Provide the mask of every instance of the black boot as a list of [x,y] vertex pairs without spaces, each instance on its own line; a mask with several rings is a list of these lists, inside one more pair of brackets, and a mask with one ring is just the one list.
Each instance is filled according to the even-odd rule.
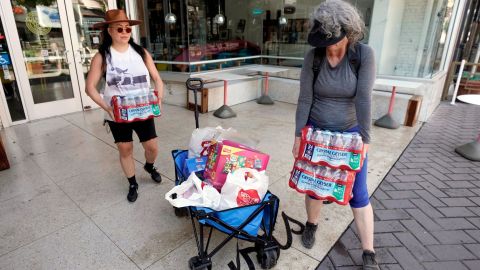
[[156,167],[153,166],[153,163],[146,163],[144,166],[145,171],[147,171],[151,176],[152,180],[153,180],[158,183],[161,183],[162,179],[160,174],[157,170]]
[[378,270],[380,269],[377,262],[375,257],[375,253],[373,251],[365,250],[364,249],[362,257],[363,261],[363,269],[366,270]]
[[313,246],[315,242],[315,234],[318,227],[318,225],[312,223],[306,222],[306,225],[302,235],[302,243],[305,248],[311,249]]

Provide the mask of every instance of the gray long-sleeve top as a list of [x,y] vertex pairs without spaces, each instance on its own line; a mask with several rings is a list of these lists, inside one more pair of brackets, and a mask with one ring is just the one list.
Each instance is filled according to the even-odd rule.
[[296,114],[296,125],[295,136],[301,136],[301,130],[306,124],[308,119],[323,129],[334,131],[343,131],[359,125],[360,133],[365,144],[370,142],[371,111],[371,96],[375,78],[375,62],[373,49],[366,45],[361,45],[360,60],[360,66],[358,72],[358,80],[350,65],[347,53],[340,62],[335,67],[331,67],[326,56],[323,59],[318,77],[312,90],[313,72],[312,68],[314,55],[314,49],[310,50],[305,56],[300,78],[300,91]]

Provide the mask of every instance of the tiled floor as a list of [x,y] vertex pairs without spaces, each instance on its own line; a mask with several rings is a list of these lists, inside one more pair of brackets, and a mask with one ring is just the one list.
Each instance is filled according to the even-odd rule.
[[[480,106],[469,105],[460,103],[454,106],[444,102],[416,136],[373,195],[371,200],[375,210],[375,243],[379,260],[382,269],[453,269],[457,270],[468,269],[480,269],[480,162],[471,162],[454,152],[455,147],[471,141],[475,138],[480,128]],[[321,264],[319,269],[360,269],[361,261],[361,252],[355,226],[351,225],[346,231]]]
[[[98,110],[61,116],[0,130],[12,167],[0,173],[0,269],[187,269],[187,259],[195,255],[195,247],[190,220],[175,217],[171,207],[164,198],[165,193],[173,187],[174,171],[170,153],[171,149],[186,148],[194,125],[193,113],[180,107],[165,105],[162,118],[156,120],[160,151],[156,165],[164,176],[164,182],[159,185],[150,180],[141,168],[144,158],[140,144],[136,142],[134,154],[137,161],[137,178],[140,184],[139,199],[133,204],[127,203],[126,196],[128,185],[121,170],[116,149],[111,136],[102,125],[102,112]],[[264,106],[249,102],[232,107],[239,116],[233,119],[221,120],[210,114],[200,115],[200,126],[232,127],[247,135],[252,136],[259,141],[258,149],[271,155],[268,171],[270,178],[270,190],[281,198],[281,210],[293,217],[303,221],[306,217],[302,197],[287,187],[287,183],[293,160],[291,150],[293,140],[295,105],[278,102],[273,106]],[[291,249],[282,252],[276,269],[315,269],[352,220],[351,211],[346,207],[332,205],[325,209],[317,243],[312,250],[303,249],[296,235]],[[375,189],[413,137],[418,129],[403,127],[397,130],[373,128],[373,141],[370,152],[369,185],[370,192]],[[216,269],[225,269],[227,262],[234,259],[236,242],[232,242],[213,259]],[[275,234],[280,241],[286,241],[283,224],[278,223]],[[222,235],[217,233],[213,241],[219,241]]]

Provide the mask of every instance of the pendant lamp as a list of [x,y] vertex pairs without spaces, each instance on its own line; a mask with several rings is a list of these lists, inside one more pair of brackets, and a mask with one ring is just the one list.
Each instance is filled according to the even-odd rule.
[[218,13],[214,18],[214,23],[219,25],[223,25],[225,22],[225,16],[222,14],[221,13],[220,0],[218,2]]
[[284,11],[283,9],[285,8],[285,1],[283,1],[282,11],[283,10],[283,11],[281,15],[278,19],[278,21],[279,25],[283,26],[287,24],[287,19],[284,15],[284,13],[283,15]]
[[166,14],[165,19],[165,23],[170,24],[172,24],[176,23],[176,16],[175,14],[171,12],[171,7],[170,0],[168,1],[169,9],[169,13]]

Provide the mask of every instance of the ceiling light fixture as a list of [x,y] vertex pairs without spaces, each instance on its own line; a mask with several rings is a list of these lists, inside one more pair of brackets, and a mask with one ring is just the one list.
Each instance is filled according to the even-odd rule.
[[225,22],[225,16],[221,13],[220,0],[218,2],[218,13],[214,18],[214,23],[219,25],[223,25]]
[[170,0],[168,1],[169,9],[169,13],[166,14],[165,19],[165,23],[169,24],[173,24],[176,23],[176,16],[175,14],[171,12],[171,7]]

